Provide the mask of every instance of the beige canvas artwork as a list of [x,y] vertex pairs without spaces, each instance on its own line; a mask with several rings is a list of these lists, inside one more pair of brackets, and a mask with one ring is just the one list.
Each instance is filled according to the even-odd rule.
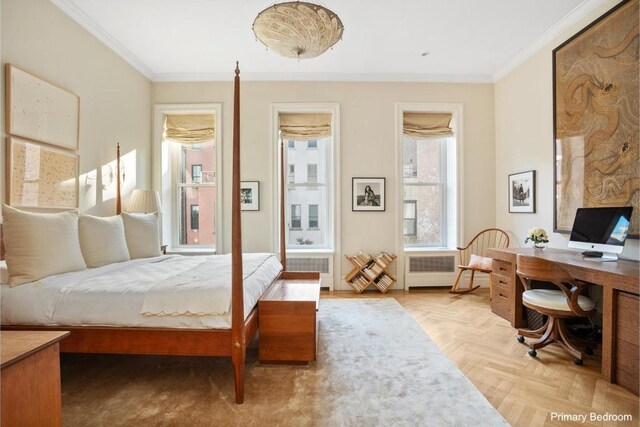
[[78,207],[78,158],[77,154],[16,138],[11,136],[7,142],[9,149],[10,172],[11,170],[9,185],[10,205],[20,207],[57,208],[65,209]]
[[638,0],[630,0],[614,10],[554,51],[554,77],[556,197],[555,227],[557,231],[571,231],[576,209],[582,207],[633,206],[634,210],[630,234],[637,236],[639,232],[640,180],[638,176],[639,156],[639,75]]

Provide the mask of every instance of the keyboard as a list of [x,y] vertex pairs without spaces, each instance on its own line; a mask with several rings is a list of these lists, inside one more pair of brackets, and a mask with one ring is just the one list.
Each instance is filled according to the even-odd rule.
[[603,252],[597,251],[585,251],[581,253],[584,257],[591,258],[600,258],[603,256]]

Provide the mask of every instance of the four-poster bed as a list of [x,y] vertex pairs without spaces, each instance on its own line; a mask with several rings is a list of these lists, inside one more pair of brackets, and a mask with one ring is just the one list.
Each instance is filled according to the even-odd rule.
[[[240,90],[239,69],[236,63],[234,83],[234,94],[232,212],[231,291],[231,327],[226,329],[204,329],[96,326],[70,326],[58,325],[54,326],[14,325],[2,325],[5,330],[71,330],[71,335],[60,344],[60,351],[65,352],[96,353],[177,355],[208,356],[225,356],[231,358],[234,368],[236,404],[244,401],[244,374],[246,347],[256,336],[258,329],[258,306],[257,302],[246,317],[244,303],[240,192],[241,177],[240,166]],[[291,281],[297,282],[301,280],[314,283],[319,287],[319,273],[299,273],[286,271],[286,255],[284,243],[284,223],[281,221],[281,261],[283,269],[272,283],[270,288]],[[120,173],[120,148],[118,144],[117,151],[117,185],[116,212],[121,214]],[[281,212],[284,212],[284,200],[281,200]]]

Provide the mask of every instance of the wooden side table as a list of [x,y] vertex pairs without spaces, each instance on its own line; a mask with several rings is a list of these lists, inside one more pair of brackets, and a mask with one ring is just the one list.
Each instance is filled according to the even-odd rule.
[[1,422],[2,427],[34,425],[61,426],[62,422],[59,347],[59,341],[68,336],[71,332],[61,331],[2,331],[0,335],[1,407]]

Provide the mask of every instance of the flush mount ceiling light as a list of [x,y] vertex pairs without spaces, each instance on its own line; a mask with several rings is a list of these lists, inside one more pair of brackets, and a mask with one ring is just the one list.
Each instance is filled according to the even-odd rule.
[[329,9],[316,4],[299,1],[275,4],[267,8],[258,14],[253,24],[253,30],[257,39],[267,47],[280,55],[290,58],[305,59],[317,57],[326,51],[341,39],[344,27],[339,17]]

